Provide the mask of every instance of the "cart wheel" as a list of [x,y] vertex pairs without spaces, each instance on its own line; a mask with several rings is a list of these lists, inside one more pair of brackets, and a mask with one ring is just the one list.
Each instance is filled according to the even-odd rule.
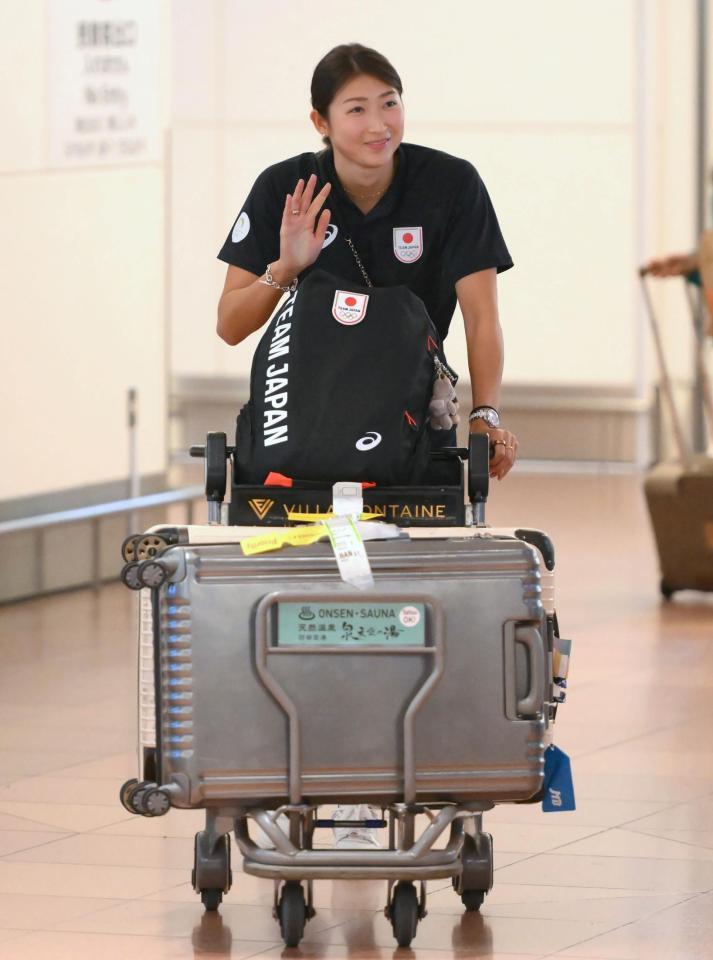
[[467,912],[471,912],[478,911],[484,902],[485,896],[485,892],[480,890],[464,890],[461,894],[461,900]]
[[299,881],[288,881],[283,887],[277,909],[282,937],[287,947],[297,947],[303,935],[307,912],[303,888]]
[[205,908],[206,912],[213,912],[217,910],[222,901],[222,891],[218,889],[203,889],[200,891],[202,904]]
[[673,597],[674,589],[663,579],[660,584],[660,591],[664,600],[668,601]]
[[466,835],[461,856],[462,864],[462,871],[460,875],[453,878],[452,883],[453,887],[460,897],[466,911],[470,912],[479,910],[483,903],[486,895],[492,887],[493,881],[493,859],[492,838],[490,834],[481,832],[474,836]]
[[390,909],[392,928],[399,947],[409,947],[415,935],[419,917],[419,905],[417,893],[413,882],[399,881],[395,888]]
[[225,833],[216,843],[205,830],[195,834],[194,845],[194,865],[191,876],[192,887],[200,896],[207,911],[215,911],[222,900],[222,895],[230,890],[232,883],[230,837]]
[[136,811],[130,802],[130,797],[133,790],[138,784],[138,780],[136,778],[132,778],[124,783],[120,789],[120,801],[123,807],[129,812],[133,814],[137,812]]

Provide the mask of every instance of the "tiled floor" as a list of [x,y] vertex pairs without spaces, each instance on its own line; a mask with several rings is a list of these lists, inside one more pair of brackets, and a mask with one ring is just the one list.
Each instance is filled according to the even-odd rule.
[[431,885],[428,913],[410,950],[397,951],[383,913],[384,883],[317,883],[317,909],[300,950],[284,950],[271,910],[271,884],[238,873],[219,915],[205,915],[189,885],[193,833],[203,825],[200,814],[176,811],[161,819],[132,818],[117,804],[118,785],[135,771],[135,595],[116,585],[96,595],[82,591],[0,609],[0,956],[9,960],[219,957],[412,958],[488,957],[500,960],[711,960],[713,951],[713,598],[685,593],[670,605],[661,605],[645,511],[636,478],[514,476],[492,492],[490,522],[544,527],[558,548],[558,605],[563,631],[574,639],[570,698],[557,724],[557,742],[572,755],[579,807],[575,813],[543,814],[537,807],[501,806],[485,819],[496,841],[496,884],[480,915],[464,915],[447,881]]

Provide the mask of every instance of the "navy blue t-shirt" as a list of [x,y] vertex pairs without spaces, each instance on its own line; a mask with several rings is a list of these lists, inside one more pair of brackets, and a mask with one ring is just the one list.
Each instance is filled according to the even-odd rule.
[[218,256],[225,262],[262,276],[268,264],[279,259],[279,233],[286,193],[292,193],[299,179],[318,173],[316,192],[329,180],[333,187],[325,204],[333,214],[322,251],[314,264],[299,275],[302,280],[315,266],[362,285],[364,279],[343,236],[350,236],[374,286],[404,285],[421,298],[441,335],[445,338],[456,304],[455,282],[466,275],[492,267],[501,272],[513,266],[486,187],[471,162],[419,145],[403,143],[397,152],[398,168],[390,188],[368,214],[362,213],[347,196],[337,178],[331,149],[299,155],[268,167],[257,179]]

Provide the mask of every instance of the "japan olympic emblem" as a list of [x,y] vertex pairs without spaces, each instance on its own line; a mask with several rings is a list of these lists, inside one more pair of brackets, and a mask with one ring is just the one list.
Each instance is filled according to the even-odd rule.
[[403,263],[412,263],[419,259],[423,252],[423,232],[422,227],[401,227],[393,229],[393,247],[396,258]]
[[344,325],[355,325],[361,322],[365,316],[370,295],[354,293],[348,291],[336,290],[332,311],[333,315],[338,322]]

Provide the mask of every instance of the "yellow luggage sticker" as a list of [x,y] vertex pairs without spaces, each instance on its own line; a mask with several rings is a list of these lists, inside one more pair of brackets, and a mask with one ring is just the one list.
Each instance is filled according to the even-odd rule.
[[327,536],[326,528],[320,524],[305,527],[285,528],[269,533],[254,536],[241,541],[241,547],[244,555],[248,556],[280,549],[283,545],[302,546],[312,544]]

